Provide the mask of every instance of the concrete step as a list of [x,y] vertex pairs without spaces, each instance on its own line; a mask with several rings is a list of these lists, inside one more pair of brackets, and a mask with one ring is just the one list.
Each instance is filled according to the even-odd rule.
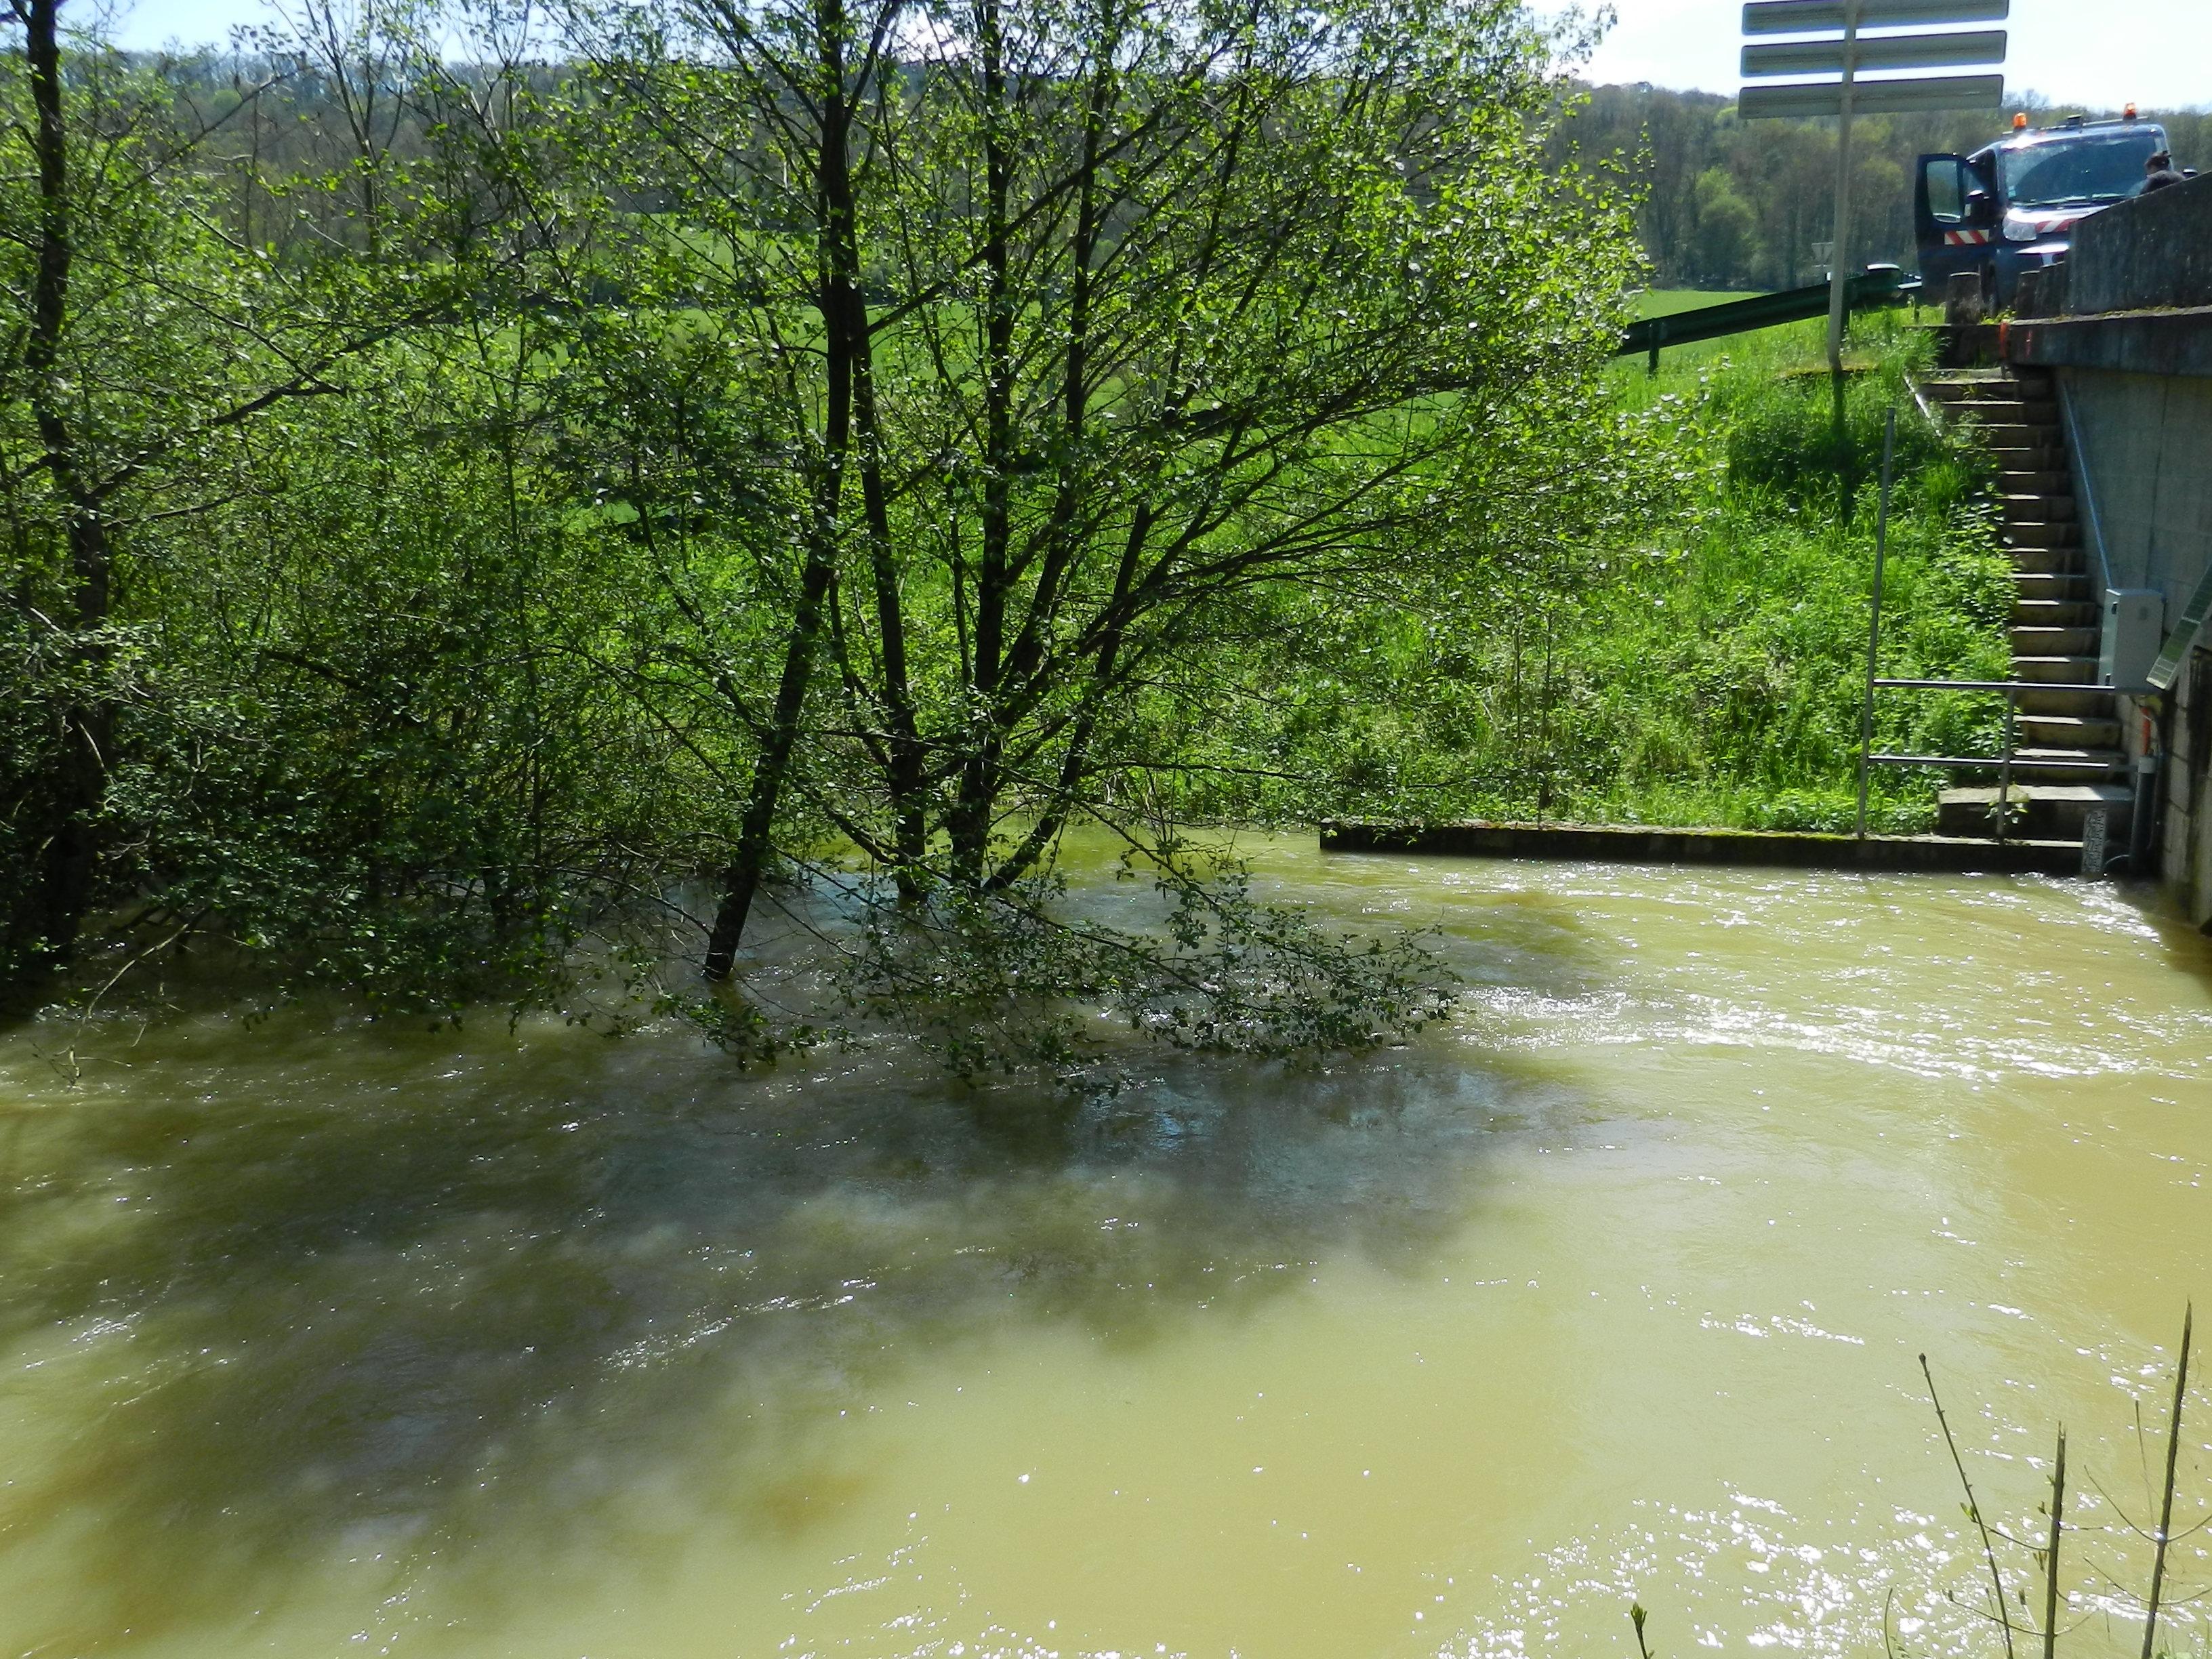
[[2098,678],[2099,659],[2094,655],[2067,654],[2043,656],[2017,655],[2014,658],[2014,675],[2017,680],[2053,684],[2094,685]]
[[[2017,716],[2016,729],[2019,740],[2054,750],[2075,749],[2100,752],[2118,752],[2119,723],[2116,719],[2058,714],[2033,714],[2023,712]],[[2024,698],[2042,694],[2022,694]]]
[[2097,609],[2087,575],[2075,571],[2036,571],[2020,568],[2016,562],[2013,575],[2017,603],[2063,602],[2081,604],[2094,611]]
[[[2069,571],[2078,568],[2080,544],[2078,528],[2073,524],[2007,526],[1999,534],[2000,544],[2012,556],[2017,568],[2033,570],[2057,569]],[[2027,554],[2060,556],[2054,563],[2051,557],[2024,558]]]
[[2008,526],[2030,524],[2072,522],[2075,515],[2075,502],[2069,495],[2004,495],[1997,497]]
[[2009,629],[2010,644],[2016,657],[2094,657],[2098,652],[2101,629],[2097,626],[2039,626],[2017,624]]
[[2034,598],[2017,594],[2013,607],[2010,619],[2014,628],[2085,629],[2090,631],[2094,643],[2101,628],[2099,609],[2091,600]]
[[2051,398],[2054,392],[2050,380],[2008,375],[1992,379],[1966,380],[1933,378],[1923,382],[1923,388],[1930,397],[1951,401],[1984,398]]
[[2081,748],[2039,744],[2015,749],[2016,757],[2039,763],[2015,774],[2015,777],[2028,775],[2036,784],[2100,783],[2122,776],[2128,769],[2128,757],[2116,747]]
[[2055,404],[2047,400],[1987,398],[1948,400],[1946,406],[1955,416],[1978,421],[1984,431],[2014,426],[2033,428],[2043,434],[2058,435],[2062,427]]
[[[2116,839],[2126,834],[2134,793],[2128,786],[2107,783],[2068,784],[2024,784],[2016,780],[2007,793],[2007,834],[2033,839],[2080,842],[2087,813],[2095,806],[2106,809],[2107,838]],[[1998,788],[1991,786],[1946,789],[1939,796],[1938,835],[1994,835]]]
[[[2114,720],[2115,701],[2110,693],[2096,690],[2086,683],[2044,682],[2016,693],[2016,706],[2023,726],[2029,718],[2072,718],[2088,722],[2108,722]],[[2094,746],[2103,740],[2084,737],[2078,740],[2085,746]],[[2016,670],[2014,678],[2025,679]]]
[[2073,490],[2071,476],[2063,470],[2041,470],[2024,469],[2002,471],[1999,475],[1998,486],[2000,493],[2072,497]]
[[1982,430],[1986,442],[2000,453],[2019,449],[2039,449],[2047,453],[2057,449],[2062,439],[2056,423],[2028,423],[2017,421],[1990,420],[1984,423]]

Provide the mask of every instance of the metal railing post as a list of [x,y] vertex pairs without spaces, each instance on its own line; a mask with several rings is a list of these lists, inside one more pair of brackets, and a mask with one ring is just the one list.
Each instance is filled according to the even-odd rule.
[[2104,593],[2116,586],[2102,529],[2087,454],[2081,441],[2078,423],[2067,382],[2053,371],[2054,390],[2067,440],[2070,471],[2086,516],[2087,542],[2097,563],[2100,605],[2104,605]]
[[1887,522],[1890,503],[1896,410],[1893,404],[1887,414],[1870,610],[1866,685],[1862,715],[1862,744],[1857,789],[1857,838],[1863,841],[1867,834],[1869,763],[1886,545]]
[[2006,707],[2004,733],[2000,763],[1996,812],[1996,838],[2001,843],[2007,840],[2008,810],[2008,793],[2015,738],[2015,726],[2018,689],[2008,687],[2005,693]]

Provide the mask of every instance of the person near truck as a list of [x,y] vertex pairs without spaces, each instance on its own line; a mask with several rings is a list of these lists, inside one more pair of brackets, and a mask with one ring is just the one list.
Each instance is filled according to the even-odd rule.
[[2148,156],[2146,163],[2146,177],[2142,190],[2144,194],[2185,182],[2185,175],[2174,168],[2170,151],[2160,149]]

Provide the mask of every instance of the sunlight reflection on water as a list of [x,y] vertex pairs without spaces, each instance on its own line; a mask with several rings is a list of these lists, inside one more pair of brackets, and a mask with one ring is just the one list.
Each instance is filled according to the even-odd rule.
[[[112,1031],[66,1089],[30,1027],[0,1039],[0,1651],[469,1656],[1631,1653],[1628,1602],[1650,1608],[1654,1647],[1880,1652],[1884,1616],[1915,1655],[1990,1652],[1971,1606],[1979,1571],[1914,1357],[1928,1352],[1988,1511],[2028,1528],[2063,1417],[2084,1532],[2068,1653],[2134,1651],[2140,1631],[2088,1563],[2139,1586],[2143,1552],[2115,1510],[2145,1517],[2134,1410],[2161,1425],[2181,1302],[2212,1279],[2212,950],[2109,889],[2033,879],[1923,879],[1326,857],[1287,842],[1253,847],[1264,884],[1341,913],[1433,926],[1470,988],[1457,1025],[1405,1049],[1301,1070],[1160,1060],[1146,1085],[1108,1102],[949,1087],[890,1048],[744,1073],[676,1030],[610,1042],[544,1022],[436,1035],[211,1014]],[[2182,1460],[2190,1523],[2212,1495],[2201,1414]],[[2212,1579],[2200,1534],[2178,1577]]]

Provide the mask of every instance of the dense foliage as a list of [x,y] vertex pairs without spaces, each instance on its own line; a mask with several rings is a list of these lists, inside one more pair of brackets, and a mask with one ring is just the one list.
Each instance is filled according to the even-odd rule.
[[[758,960],[747,927],[764,902],[820,934],[848,1009],[921,1021],[963,1066],[1070,1051],[1053,1008],[1077,996],[1175,1042],[1269,1050],[1387,1036],[1440,1006],[1417,948],[1324,937],[1176,839],[1161,808],[1213,751],[1251,644],[1289,609],[1410,616],[1496,565],[1540,568],[1635,520],[1637,426],[1605,412],[1599,375],[1640,265],[1617,194],[1546,155],[1561,90],[1551,40],[1509,0],[1358,0],[1334,8],[1150,3],[573,8],[550,43],[541,13],[312,6],[252,58],[173,63],[128,59],[60,27],[58,0],[22,5],[1,71],[0,276],[19,321],[0,373],[0,489],[9,518],[0,819],[6,977],[33,988],[74,960],[98,982],[145,956],[222,940],[276,976],[364,989],[387,1006],[451,1011],[475,995],[563,1003],[583,963],[665,990],[735,1043],[774,1046],[787,1028],[741,988],[702,996],[669,963],[742,988]],[[1070,908],[1054,871],[1064,835],[1109,836],[1155,899],[1135,929]]]
[[[681,1007],[733,1048],[769,1051],[842,1018],[902,1026],[963,1069],[1088,1063],[1101,1012],[1170,1042],[1272,1053],[1387,1038],[1435,1016],[1445,994],[1417,940],[1336,938],[1261,898],[1189,835],[1195,823],[1469,813],[1836,825],[1850,810],[1869,513],[1836,527],[1832,437],[1802,338],[1692,354],[1654,381],[1606,360],[1641,270],[1620,180],[1564,163],[1562,50],[1509,0],[1355,0],[1333,9],[1085,0],[1045,5],[573,8],[551,41],[538,13],[313,6],[249,58],[149,63],[68,34],[52,0],[22,7],[0,70],[0,276],[17,318],[1,368],[0,980],[43,997],[62,973],[89,995],[142,963],[218,949],[275,986],[321,982],[443,1016],[483,997],[570,1009]],[[1970,456],[1909,415],[1893,539],[1890,666],[1975,675],[2001,667],[2003,586]],[[1862,479],[1911,349],[1888,330],[1850,404]],[[1886,704],[1883,742],[1952,750],[1986,738],[1973,708]],[[1068,838],[1129,881],[1110,902],[1064,880]],[[1881,781],[1880,823],[1924,819],[1926,781]]]

